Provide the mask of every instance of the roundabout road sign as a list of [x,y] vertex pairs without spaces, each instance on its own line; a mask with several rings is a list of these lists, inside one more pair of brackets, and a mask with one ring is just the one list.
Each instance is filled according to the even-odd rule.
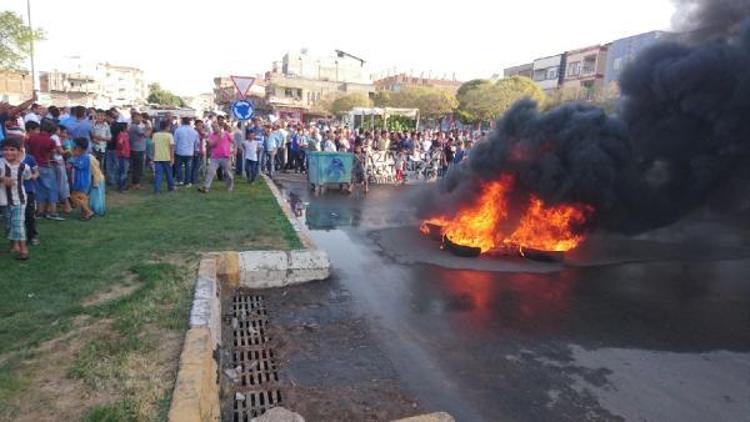
[[252,117],[254,110],[254,105],[250,101],[244,100],[238,100],[233,103],[231,109],[234,116],[236,118],[243,121],[248,120]]

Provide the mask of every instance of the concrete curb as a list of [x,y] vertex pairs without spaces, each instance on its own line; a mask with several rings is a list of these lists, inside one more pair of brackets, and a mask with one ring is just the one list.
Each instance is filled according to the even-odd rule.
[[313,241],[307,228],[297,220],[290,206],[281,193],[273,181],[266,175],[263,174],[261,176],[271,191],[288,220],[293,227],[303,245],[307,249],[317,249],[317,248]]
[[189,319],[189,328],[186,333],[168,417],[171,422],[220,421],[219,378],[216,351],[221,345],[221,288],[233,289],[238,287],[259,288],[281,287],[286,285],[326,279],[330,276],[330,260],[326,253],[317,249],[306,228],[295,217],[290,207],[272,181],[263,175],[264,180],[306,249],[291,251],[273,251],[219,252],[206,254],[200,263],[195,286],[195,291]]
[[250,288],[265,288],[282,287],[288,285],[327,279],[330,275],[330,264],[328,256],[324,251],[314,250],[276,251],[255,251],[239,252],[240,286]]
[[214,352],[221,344],[220,284],[218,278],[217,259],[209,257],[201,260],[196,281],[195,293],[190,315],[189,328],[186,333],[168,417],[168,421],[185,422],[219,421],[220,415],[218,372],[218,365],[214,357]]
[[435,413],[415,416],[397,420],[392,422],[455,422],[455,420],[452,416],[447,413],[443,412],[439,412]]

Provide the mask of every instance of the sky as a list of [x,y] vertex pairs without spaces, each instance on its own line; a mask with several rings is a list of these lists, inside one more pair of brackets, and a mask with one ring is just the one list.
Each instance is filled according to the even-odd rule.
[[[36,44],[36,70],[64,69],[65,57],[80,56],[90,62],[106,62],[143,68],[148,82],[155,81],[181,95],[193,95],[211,91],[214,76],[250,75],[270,70],[273,61],[280,60],[286,51],[307,47],[313,52],[332,53],[334,49],[344,50],[366,60],[371,74],[394,69],[416,73],[456,76],[461,81],[501,74],[504,67],[530,62],[534,59],[654,30],[669,30],[674,7],[672,0],[550,0],[514,1],[488,0],[435,1],[381,0],[372,2],[297,0],[274,1],[212,0],[208,2],[165,0],[32,0],[32,24],[45,30],[47,40]],[[26,17],[26,0],[1,0],[0,10],[12,10]]]

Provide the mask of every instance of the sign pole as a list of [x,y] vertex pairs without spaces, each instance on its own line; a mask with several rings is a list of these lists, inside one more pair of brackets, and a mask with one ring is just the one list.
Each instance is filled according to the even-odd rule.
[[34,57],[34,36],[31,15],[31,0],[27,0],[27,10],[28,24],[29,30],[31,34],[29,42],[30,54],[31,75],[32,81],[32,93],[35,95],[37,91],[36,86],[35,58]]

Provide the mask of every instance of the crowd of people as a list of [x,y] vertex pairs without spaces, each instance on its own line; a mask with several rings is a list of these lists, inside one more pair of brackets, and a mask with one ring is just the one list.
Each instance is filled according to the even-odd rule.
[[[277,171],[306,172],[307,154],[314,151],[333,152],[348,152],[356,155],[353,173],[354,183],[363,185],[366,192],[369,182],[387,182],[404,183],[408,176],[430,180],[441,176],[453,165],[465,159],[473,145],[483,134],[479,132],[466,130],[452,130],[400,131],[381,129],[372,130],[360,129],[356,130],[323,124],[288,124],[282,121],[271,124],[255,119],[247,126],[238,125],[232,136],[236,144],[241,145],[246,142],[254,144],[238,150],[237,173],[241,173],[240,166],[244,165],[251,180],[258,174],[258,167],[271,176]],[[250,151],[250,156],[242,156],[242,151]],[[379,177],[381,172],[388,173],[388,177]],[[381,171],[385,165],[389,171]],[[386,163],[382,167],[379,162]]]
[[376,157],[388,157],[392,173],[391,182],[403,183],[408,174],[427,179],[436,178],[445,173],[450,166],[463,160],[480,134],[461,130],[444,131],[434,130],[421,131],[355,130],[322,122],[307,124],[255,118],[247,122],[232,122],[222,115],[210,114],[204,120],[170,115],[155,117],[131,108],[127,114],[114,107],[106,110],[80,106],[59,108],[54,106],[45,107],[31,100],[17,106],[0,103],[0,143],[3,149],[0,164],[0,205],[12,251],[21,261],[29,258],[28,244],[37,245],[40,241],[36,225],[36,219],[63,221],[77,208],[80,219],[85,221],[105,213],[107,188],[122,192],[144,189],[144,175],[152,175],[153,193],[160,194],[165,183],[168,191],[195,186],[200,193],[209,193],[215,177],[225,182],[228,192],[233,190],[236,178],[244,177],[248,183],[254,183],[261,171],[272,177],[278,171],[304,173],[307,169],[307,154],[313,151],[354,153],[353,180],[367,189],[369,183],[378,180]]

